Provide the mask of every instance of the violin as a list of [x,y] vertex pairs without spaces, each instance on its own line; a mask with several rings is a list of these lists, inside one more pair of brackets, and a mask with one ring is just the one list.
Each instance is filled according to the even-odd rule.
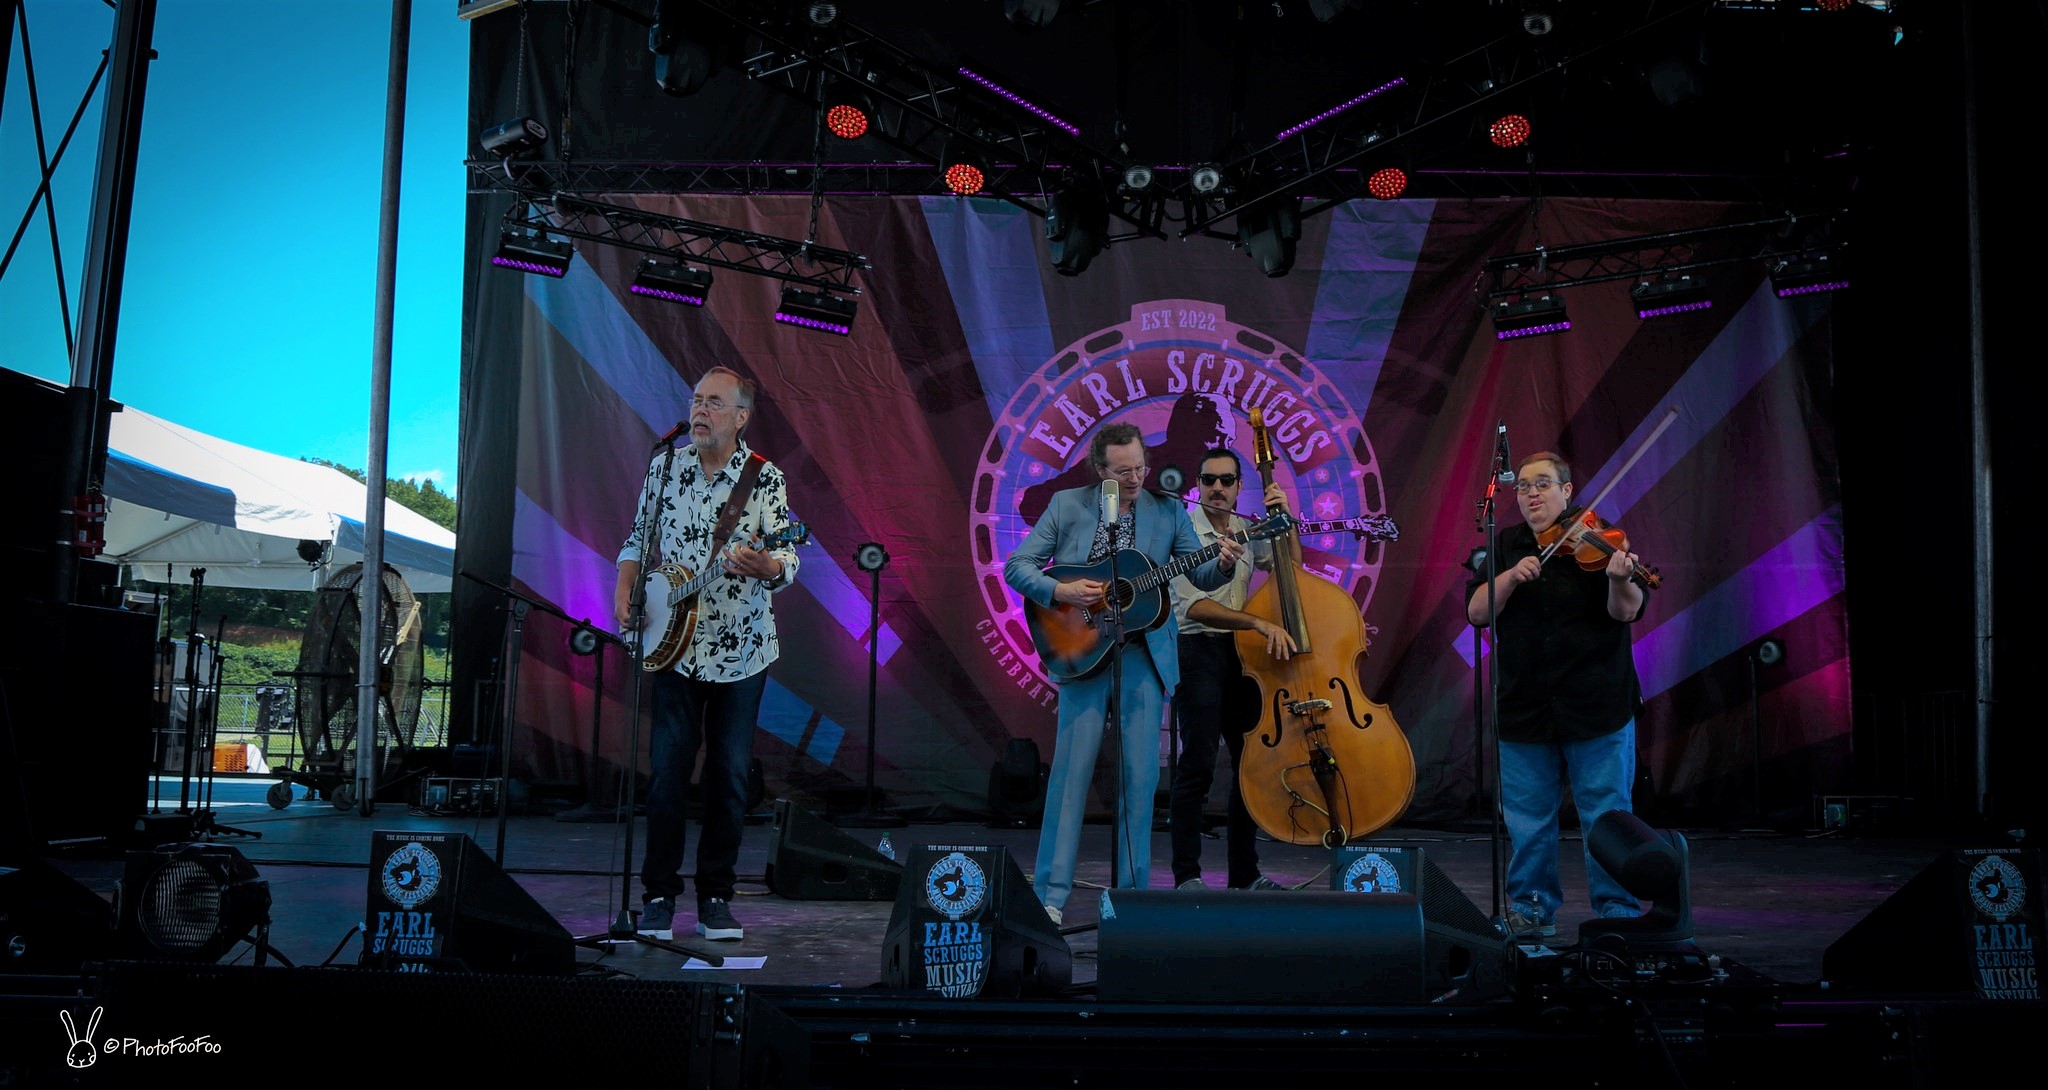
[[[1574,507],[1566,510],[1556,523],[1536,534],[1537,542],[1542,551],[1540,559],[1545,561],[1558,552],[1568,552],[1582,569],[1590,571],[1604,570],[1613,554],[1628,552],[1628,538],[1622,530],[1601,518],[1589,507]],[[1629,578],[1647,590],[1657,590],[1662,582],[1655,566],[1638,561]]]

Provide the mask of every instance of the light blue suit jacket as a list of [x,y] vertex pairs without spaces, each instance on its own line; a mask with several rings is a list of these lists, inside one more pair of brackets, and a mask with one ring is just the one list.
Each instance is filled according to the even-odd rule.
[[[1100,517],[1100,487],[1090,485],[1056,493],[1038,522],[1004,564],[1005,580],[1014,590],[1042,606],[1051,606],[1057,581],[1042,570],[1049,564],[1086,564]],[[1150,492],[1140,492],[1135,503],[1136,531],[1135,549],[1159,565],[1203,547],[1182,504]],[[1143,636],[1166,693],[1173,692],[1178,683],[1177,643],[1178,627],[1169,605],[1167,621]],[[1202,590],[1213,590],[1225,584],[1229,579],[1213,558],[1185,574]]]

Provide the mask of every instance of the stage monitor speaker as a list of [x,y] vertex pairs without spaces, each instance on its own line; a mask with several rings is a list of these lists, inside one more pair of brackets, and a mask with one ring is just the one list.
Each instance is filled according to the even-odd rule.
[[70,975],[79,973],[84,962],[101,960],[113,954],[116,935],[113,905],[55,867],[35,859],[12,865],[0,864],[0,972],[48,975]]
[[1106,1001],[1254,1002],[1280,1004],[1404,1003],[1495,999],[1507,994],[1508,954],[1506,940],[1419,848],[1352,845],[1334,850],[1328,891],[1112,890],[1100,927],[1098,997]]
[[887,928],[883,950],[883,983],[890,987],[926,990],[948,998],[1054,996],[1066,990],[1072,982],[1072,953],[1005,846],[916,845],[907,854],[904,880]]
[[465,834],[411,831],[376,831],[372,837],[362,965],[406,971],[459,971],[525,974],[571,973],[575,967],[574,937]]
[[2038,851],[2033,849],[1954,849],[1938,857],[1823,952],[1822,979],[1831,989],[1968,995],[1980,999],[2040,1000],[2044,917]]
[[790,900],[848,900],[887,901],[897,899],[904,866],[785,798],[775,802],[774,838],[766,868],[766,883],[775,894]]

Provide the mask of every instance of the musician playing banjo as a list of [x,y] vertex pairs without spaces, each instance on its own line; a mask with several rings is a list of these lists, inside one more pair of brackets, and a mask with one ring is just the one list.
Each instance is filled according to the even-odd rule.
[[[1104,606],[1109,578],[1056,578],[1044,570],[1050,562],[1065,566],[1103,563],[1106,577],[1119,553],[1131,550],[1156,565],[1204,549],[1180,500],[1143,489],[1147,468],[1143,435],[1135,425],[1117,422],[1097,429],[1088,456],[1103,484],[1058,492],[1017,550],[1006,561],[1004,572],[1008,585],[1041,607],[1061,605],[1092,611]],[[1123,644],[1118,704],[1122,754],[1119,817],[1115,824],[1118,887],[1145,888],[1150,874],[1153,799],[1158,777],[1159,736],[1165,695],[1178,684],[1177,626],[1168,611],[1164,622]],[[1087,794],[1108,711],[1113,670],[1106,655],[1102,665],[1083,676],[1061,679],[1055,746],[1034,873],[1034,889],[1054,922],[1059,924],[1072,889]],[[1225,584],[1245,550],[1243,543],[1225,536],[1215,544],[1216,555],[1187,573],[1194,586],[1210,591]],[[1104,499],[1114,489],[1114,515],[1106,513]]]
[[728,368],[714,367],[697,382],[688,420],[690,445],[672,453],[660,448],[649,466],[635,524],[618,558],[614,609],[623,631],[638,621],[656,632],[673,622],[670,609],[652,610],[644,620],[631,617],[632,596],[643,574],[642,540],[652,539],[657,561],[700,573],[715,565],[725,573],[695,595],[695,624],[673,668],[653,674],[650,788],[647,797],[648,838],[641,876],[643,903],[638,932],[672,940],[675,900],[684,891],[685,797],[700,742],[705,749],[703,826],[697,851],[696,934],[710,940],[741,940],[744,930],[731,911],[753,737],[768,668],[780,652],[770,595],[792,584],[799,562],[794,548],[759,549],[750,544],[786,534],[791,522],[783,473],[740,440],[754,405],[755,385]]

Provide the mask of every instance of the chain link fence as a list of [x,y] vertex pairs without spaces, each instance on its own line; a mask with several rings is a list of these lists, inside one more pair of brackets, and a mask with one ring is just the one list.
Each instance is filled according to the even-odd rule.
[[[218,694],[219,707],[215,728],[215,771],[230,773],[260,768],[303,767],[303,747],[296,719],[296,701],[293,685],[278,683],[241,684],[223,683]],[[429,679],[424,687],[419,718],[411,745],[416,748],[447,746],[450,724],[449,686],[443,681]],[[183,733],[182,709],[190,699],[187,686],[179,685],[174,700],[172,735]],[[243,747],[253,745],[262,756],[259,763]]]

